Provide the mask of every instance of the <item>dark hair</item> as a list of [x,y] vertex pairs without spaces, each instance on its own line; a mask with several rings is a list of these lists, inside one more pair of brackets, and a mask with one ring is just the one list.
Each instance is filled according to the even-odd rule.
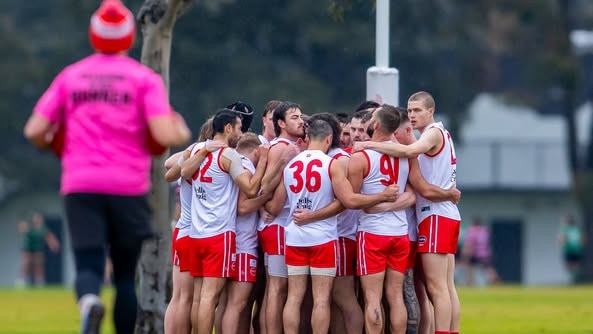
[[239,152],[250,152],[257,148],[261,145],[261,141],[259,139],[258,135],[252,132],[249,132],[242,134],[237,144],[236,150]]
[[203,142],[207,140],[208,139],[212,139],[214,134],[213,125],[213,117],[209,117],[206,121],[201,127],[198,139],[198,142]]
[[252,107],[248,104],[241,101],[238,101],[226,107],[227,109],[235,111],[239,116],[242,120],[242,132],[246,132],[248,131],[252,121],[254,112]]
[[328,136],[333,134],[333,130],[329,123],[321,119],[311,120],[309,127],[309,136],[310,140],[322,140]]
[[277,122],[280,120],[285,121],[286,112],[291,109],[301,109],[299,104],[291,102],[283,102],[278,105],[274,111],[273,116],[273,121],[275,133],[276,136],[279,136],[281,132],[281,129]]
[[341,127],[339,122],[337,118],[334,114],[329,113],[321,113],[315,114],[310,117],[309,124],[316,120],[322,120],[326,122],[330,125],[332,129],[333,135],[331,146],[333,148],[340,147],[340,143]]
[[346,124],[350,123],[351,117],[349,114],[342,112],[336,112],[334,114],[341,124],[342,123]]
[[263,111],[263,115],[261,116],[266,117],[268,113],[273,113],[274,111],[282,102],[277,100],[271,100],[265,104]]
[[375,109],[381,106],[380,104],[374,101],[368,100],[363,102],[356,108],[355,112],[364,110]]
[[381,108],[377,109],[374,113],[376,122],[378,122],[379,127],[384,134],[390,134],[394,132],[398,128],[400,124],[400,117],[395,107],[387,104],[384,104]]
[[227,124],[231,124],[231,126],[235,126],[237,121],[238,115],[235,111],[224,108],[225,109],[219,109],[216,113],[213,119],[212,124],[213,129],[215,134],[224,132],[224,129]]
[[352,114],[351,120],[354,119],[364,119],[367,114],[371,114],[371,112],[366,110],[359,110]]
[[406,108],[397,106],[399,107],[395,107],[395,108],[399,114],[400,118],[400,125],[404,123],[409,121],[408,112]]

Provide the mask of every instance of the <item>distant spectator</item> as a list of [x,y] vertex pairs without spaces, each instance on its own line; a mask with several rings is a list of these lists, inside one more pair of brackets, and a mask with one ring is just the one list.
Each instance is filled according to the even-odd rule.
[[487,283],[492,284],[497,283],[499,279],[498,275],[491,262],[492,258],[490,231],[488,227],[483,224],[479,218],[474,218],[472,223],[465,232],[465,236],[463,244],[462,257],[468,265],[467,270],[467,284],[470,286],[476,285],[477,272],[481,269],[486,276]]
[[584,247],[584,234],[580,226],[576,224],[574,217],[570,215],[562,217],[559,235],[559,240],[562,247],[563,257],[566,267],[570,274],[573,283],[577,283],[581,280],[582,268],[582,263]]
[[21,270],[21,275],[17,280],[17,285],[23,286],[32,283],[30,280],[33,276],[35,285],[42,286],[45,284],[44,251],[46,243],[51,251],[55,253],[59,251],[60,247],[59,241],[52,232],[45,227],[43,216],[38,213],[34,213],[31,218],[31,222],[24,221],[18,222],[18,230],[23,236],[23,244],[22,253],[23,251]]

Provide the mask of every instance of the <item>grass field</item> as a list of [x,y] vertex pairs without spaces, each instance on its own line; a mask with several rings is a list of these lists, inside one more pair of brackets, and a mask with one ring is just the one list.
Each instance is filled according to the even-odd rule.
[[[491,334],[516,334],[545,333],[572,334],[581,333],[593,334],[593,286],[580,287],[528,288],[503,286],[483,289],[460,288],[459,292],[462,305],[462,333]],[[61,288],[47,288],[45,289],[19,290],[0,289],[0,333],[22,334],[26,333],[63,334],[78,333],[78,312],[73,300],[72,291]],[[114,333],[110,314],[103,329],[103,334]],[[103,297],[106,302],[112,300],[112,292],[107,290]]]

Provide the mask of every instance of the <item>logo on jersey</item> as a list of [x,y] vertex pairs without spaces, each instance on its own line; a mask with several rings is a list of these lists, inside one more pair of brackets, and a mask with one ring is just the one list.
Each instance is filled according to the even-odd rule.
[[426,237],[424,236],[419,236],[418,239],[418,243],[420,244],[424,244],[426,241]]
[[430,206],[425,206],[421,208],[421,212],[425,212],[430,211]]
[[249,263],[250,267],[257,267],[257,260],[255,259],[251,259]]
[[298,200],[297,207],[297,209],[303,208],[304,209],[312,210],[312,202],[309,198],[305,197]]
[[195,190],[195,194],[197,198],[197,199],[202,200],[206,200],[206,193],[204,189],[200,186],[196,189]]

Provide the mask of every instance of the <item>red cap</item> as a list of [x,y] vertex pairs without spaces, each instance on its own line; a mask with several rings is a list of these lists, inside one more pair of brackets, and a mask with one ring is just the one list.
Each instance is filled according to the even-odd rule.
[[129,50],[133,43],[135,36],[135,21],[132,12],[119,0],[104,0],[101,5],[92,16],[90,21],[89,34],[90,41],[93,48],[100,52],[107,53],[116,53]]

